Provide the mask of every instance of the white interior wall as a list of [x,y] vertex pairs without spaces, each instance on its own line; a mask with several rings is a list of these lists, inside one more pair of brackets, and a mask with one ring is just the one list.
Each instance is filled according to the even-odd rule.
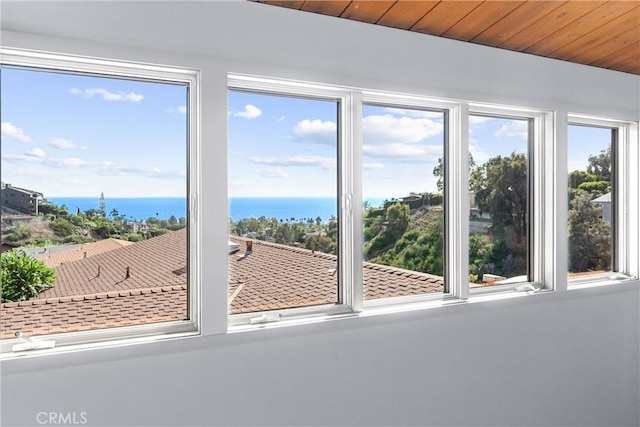
[[[628,285],[445,308],[292,327],[5,361],[2,365],[2,425],[36,425],[37,412],[87,412],[88,425],[619,425],[640,424],[640,327],[638,283]],[[202,69],[203,162],[202,215],[210,220],[203,224],[204,285],[203,298],[225,312],[226,250],[213,244],[226,239],[226,181],[226,75],[229,71],[496,103],[639,120],[640,77],[636,76],[342,20],[245,2],[5,2],[1,3],[2,46],[8,46],[191,67]],[[205,321],[204,332],[215,332],[215,327]]]

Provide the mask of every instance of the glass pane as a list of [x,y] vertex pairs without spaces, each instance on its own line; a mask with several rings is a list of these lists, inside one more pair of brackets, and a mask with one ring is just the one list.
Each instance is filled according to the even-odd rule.
[[363,105],[363,145],[364,251],[364,296],[366,300],[443,292],[444,244],[443,217],[443,195],[442,162],[444,150],[443,113],[414,109],[403,109],[372,105]]
[[470,154],[470,192],[469,280],[471,287],[487,286],[528,281],[528,156],[529,120],[502,118],[474,115],[469,118],[470,128],[469,142]]
[[[187,86],[27,70],[2,69],[2,290],[2,338],[12,337],[17,329],[27,334],[46,334],[187,319],[187,288],[188,284],[186,181],[187,157]],[[17,286],[23,279],[33,286]]]
[[612,182],[611,153],[613,134],[613,129],[586,126],[570,125],[568,129],[568,153],[569,189],[568,198],[569,204],[568,221],[569,243],[569,277],[612,271]]
[[337,199],[338,102],[331,101],[231,91],[228,95],[229,110],[228,121],[229,229],[230,314],[309,306],[338,302],[337,257],[338,226]]

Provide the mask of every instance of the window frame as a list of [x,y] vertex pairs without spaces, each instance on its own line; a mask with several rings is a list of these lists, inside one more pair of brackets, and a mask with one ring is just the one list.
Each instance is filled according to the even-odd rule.
[[227,77],[227,92],[232,91],[320,100],[336,102],[338,108],[337,121],[337,196],[338,248],[337,255],[338,299],[336,303],[233,314],[227,315],[227,329],[241,328],[252,324],[252,320],[264,315],[279,321],[284,320],[361,312],[362,282],[353,268],[356,243],[360,236],[353,232],[353,224],[358,216],[358,209],[353,210],[353,206],[359,206],[358,197],[361,201],[361,192],[357,194],[357,177],[352,166],[355,158],[359,153],[357,145],[353,143],[355,129],[360,127],[357,122],[361,121],[354,112],[360,104],[357,95],[352,91],[342,87],[241,74],[229,73]]
[[[198,70],[181,67],[158,65],[134,62],[2,47],[0,51],[0,65],[4,68],[22,69],[54,73],[76,74],[89,77],[98,77],[180,85],[186,88],[188,97],[186,118],[187,124],[185,165],[187,170],[185,203],[187,211],[187,253],[188,263],[187,312],[190,319],[128,326],[112,327],[85,331],[38,335],[32,335],[35,339],[43,341],[55,341],[56,347],[51,352],[62,351],[57,347],[76,346],[91,346],[97,343],[118,342],[129,340],[150,340],[199,335],[201,328],[201,305],[200,301],[202,277],[201,242],[201,223],[198,213],[200,209],[201,170],[200,105],[200,86],[201,76]],[[30,350],[14,353],[11,348],[22,341],[16,337],[0,341],[0,355],[13,357],[42,352],[38,350]]]
[[[579,126],[610,129],[612,134],[611,148],[612,198],[611,214],[612,222],[611,226],[612,242],[612,271],[598,274],[569,278],[567,270],[567,289],[573,289],[601,284],[605,284],[637,279],[640,262],[637,258],[639,246],[638,227],[639,216],[637,195],[640,188],[638,184],[638,123],[575,113],[567,113],[567,128],[572,125]],[[564,191],[568,189],[568,168],[567,170]],[[568,231],[566,241],[568,246]]]
[[[528,211],[527,215],[528,227],[528,247],[527,262],[528,266],[527,281],[469,289],[470,296],[483,296],[488,294],[521,291],[525,287],[529,285],[538,290],[553,290],[553,282],[544,279],[550,277],[553,264],[544,259],[550,250],[544,250],[554,241],[551,232],[555,220],[552,200],[548,196],[553,193],[553,184],[555,177],[554,162],[549,163],[547,159],[552,158],[555,147],[555,140],[551,136],[553,132],[553,113],[541,110],[480,103],[469,103],[469,116],[474,115],[503,119],[526,120],[528,124],[528,148],[527,152],[528,174]],[[465,154],[469,156],[468,143]],[[468,241],[465,253],[468,257]],[[469,227],[466,231],[468,240]]]
[[[466,203],[468,211],[468,200],[461,196],[459,188],[464,188],[464,182],[468,183],[468,160],[465,156],[462,147],[468,143],[468,133],[464,132],[468,122],[467,105],[458,101],[382,91],[362,90],[362,105],[383,106],[394,108],[439,112],[443,114],[443,151],[444,179],[443,201],[444,207],[444,246],[443,250],[444,262],[443,276],[444,288],[442,293],[411,295],[376,299],[365,301],[363,293],[363,308],[368,309],[418,303],[422,302],[464,300],[468,298],[468,288],[461,283],[462,272],[468,267],[468,257],[459,256],[461,247],[468,246],[468,238],[461,233],[465,225],[468,229],[468,218],[460,214]],[[360,242],[357,268],[363,273],[363,241]],[[363,218],[359,222],[358,233],[363,234]],[[464,173],[452,174],[452,170],[460,170]],[[361,148],[363,141],[362,136],[358,142]],[[362,178],[362,169],[360,164],[360,175]],[[362,191],[362,181],[359,189]],[[362,207],[362,198],[359,202]]]

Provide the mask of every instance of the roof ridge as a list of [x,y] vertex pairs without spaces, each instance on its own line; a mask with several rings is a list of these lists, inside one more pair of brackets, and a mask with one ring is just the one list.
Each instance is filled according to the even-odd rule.
[[363,267],[368,269],[377,270],[399,275],[408,277],[415,276],[438,279],[442,281],[443,277],[434,274],[411,270],[403,269],[398,267],[390,266],[382,264],[378,264],[365,261],[363,263]]
[[309,249],[292,246],[290,246],[283,244],[248,238],[234,235],[230,235],[231,238],[235,238],[246,242],[251,241],[258,245],[273,247],[277,249],[309,255],[320,258],[329,259],[337,259],[336,255],[313,251]]
[[43,299],[34,298],[29,300],[12,302],[6,303],[2,303],[1,307],[6,308],[16,306],[22,306],[37,305],[52,304],[68,302],[79,302],[87,300],[105,299],[112,298],[117,298],[147,294],[185,290],[187,290],[187,285],[169,285],[157,287],[117,290],[90,294],[80,294],[76,295]]

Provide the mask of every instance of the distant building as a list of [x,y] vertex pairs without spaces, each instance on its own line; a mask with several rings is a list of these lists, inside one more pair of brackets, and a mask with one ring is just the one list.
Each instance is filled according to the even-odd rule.
[[42,193],[31,190],[15,187],[8,183],[1,183],[1,202],[3,207],[6,207],[19,212],[31,215],[37,215],[39,212],[39,207],[43,204],[47,203]]
[[600,206],[602,210],[602,218],[609,224],[611,224],[611,192],[603,195],[591,201],[592,205]]
[[142,232],[144,233],[148,232],[148,226],[146,222],[132,221],[126,221],[126,225],[129,230],[134,233]]

